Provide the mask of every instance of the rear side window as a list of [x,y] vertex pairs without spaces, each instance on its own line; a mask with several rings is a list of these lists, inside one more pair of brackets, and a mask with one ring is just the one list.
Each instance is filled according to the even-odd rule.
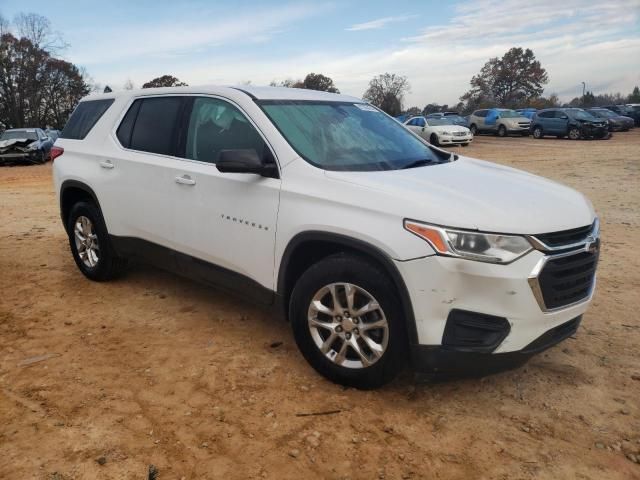
[[474,115],[478,117],[486,117],[488,112],[488,110],[479,110],[475,112]]
[[141,102],[131,137],[130,148],[136,150],[167,155],[173,155],[175,150],[175,130],[183,101],[182,97],[158,97],[139,100]]
[[61,133],[60,138],[80,140],[84,139],[89,132],[106,111],[113,103],[115,99],[97,100],[85,101],[78,104]]
[[544,111],[546,112],[542,112],[538,113],[538,117],[543,118],[553,118],[554,116],[554,111]]
[[142,101],[137,99],[132,105],[127,112],[120,125],[117,130],[117,136],[122,146],[129,148],[134,124]]

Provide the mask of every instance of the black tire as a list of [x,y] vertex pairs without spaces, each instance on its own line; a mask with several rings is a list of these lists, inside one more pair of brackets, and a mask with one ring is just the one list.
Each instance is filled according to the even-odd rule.
[[[127,265],[127,259],[116,255],[110,242],[108,234],[101,212],[95,204],[85,201],[77,203],[72,207],[67,220],[67,230],[71,251],[75,262],[80,271],[88,278],[95,281],[106,281],[115,278],[123,273]],[[86,217],[91,222],[99,250],[99,254],[98,259],[94,266],[88,266],[80,256],[76,242],[76,235],[74,230],[76,223],[80,217]]]
[[536,139],[542,139],[544,136],[543,130],[541,126],[537,125],[539,126],[535,126],[533,130],[533,137]]
[[[353,255],[337,254],[328,257],[313,265],[299,278],[292,292],[289,307],[289,317],[296,342],[302,354],[312,367],[323,376],[336,383],[361,389],[371,389],[379,387],[391,381],[404,367],[406,359],[407,344],[400,302],[395,293],[394,284],[380,268],[363,258]],[[384,313],[388,326],[388,340],[386,349],[374,364],[357,368],[350,368],[339,365],[322,353],[314,341],[309,325],[308,314],[314,295],[324,287],[334,283],[349,283],[364,290],[374,297]],[[332,345],[341,345],[343,340],[337,339]],[[355,354],[348,346],[348,353]]]
[[430,143],[435,146],[440,146],[439,142],[438,137],[434,132],[430,137]]
[[475,124],[471,124],[469,128],[469,129],[474,136],[478,134],[478,130]]
[[504,125],[500,125],[498,129],[497,134],[500,137],[506,137],[508,132],[507,131],[506,127]]
[[461,143],[462,147],[468,147],[469,145],[469,143],[462,143],[462,145]]
[[574,140],[579,140],[581,137],[580,129],[576,127],[571,127],[568,132],[569,139]]

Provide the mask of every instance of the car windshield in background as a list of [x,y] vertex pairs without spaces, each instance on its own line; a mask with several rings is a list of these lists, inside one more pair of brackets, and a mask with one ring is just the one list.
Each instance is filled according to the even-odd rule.
[[599,119],[593,115],[583,110],[579,109],[570,109],[571,113],[573,114],[574,118],[578,120],[593,121],[598,121]]
[[12,130],[8,131],[5,131],[0,138],[0,140],[21,139],[36,140],[38,139],[37,135],[35,131],[17,130]]
[[278,101],[266,100],[259,103],[266,114],[300,156],[313,165],[326,170],[355,171],[395,170],[417,165],[435,164],[448,161],[448,156],[438,154],[398,122],[368,104],[336,102],[292,101]]
[[450,125],[454,125],[455,117],[443,117],[439,118],[436,118],[428,119],[428,124],[431,126]]
[[522,114],[519,113],[513,110],[501,110],[499,113],[501,118],[513,118],[522,117]]
[[617,116],[615,113],[608,110],[597,110],[589,111],[590,114],[603,118],[609,118]]

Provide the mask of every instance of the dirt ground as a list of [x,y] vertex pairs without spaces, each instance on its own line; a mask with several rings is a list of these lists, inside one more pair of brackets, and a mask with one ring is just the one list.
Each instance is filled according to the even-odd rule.
[[[318,376],[298,353],[287,324],[270,312],[192,282],[146,267],[136,267],[118,281],[101,285],[84,279],[73,263],[52,190],[51,165],[0,168],[0,479],[147,479],[150,464],[157,468],[159,479],[243,479],[247,478],[456,479],[488,478],[503,479],[640,479],[640,422],[640,150],[640,128],[607,141],[572,142],[568,140],[478,137],[472,147],[455,151],[524,169],[575,187],[590,197],[601,217],[603,244],[596,297],[577,335],[531,360],[523,368],[489,377],[434,384],[416,383],[409,373],[382,390],[365,392],[339,387]],[[297,414],[337,411],[328,415],[302,416]]]

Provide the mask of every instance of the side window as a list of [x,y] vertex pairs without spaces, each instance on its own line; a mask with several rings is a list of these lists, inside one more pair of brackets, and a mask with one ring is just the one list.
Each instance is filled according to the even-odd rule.
[[554,116],[554,111],[546,111],[538,114],[538,117],[543,118],[553,118]]
[[185,150],[185,157],[189,159],[212,163],[216,163],[222,150],[248,149],[254,149],[262,159],[270,152],[263,139],[242,113],[235,107],[229,103],[219,99],[203,97],[197,97],[194,102],[189,121]]
[[424,118],[418,118],[416,121],[416,125],[420,127],[424,127],[426,124],[426,122]]
[[136,100],[130,107],[117,130],[116,134],[122,146],[129,149],[134,125],[142,100]]
[[416,119],[414,118],[409,121],[407,125],[412,126],[416,126]]
[[479,110],[475,112],[475,116],[482,117],[486,117],[488,112],[488,110]]
[[555,118],[561,119],[566,117],[568,115],[564,112],[559,110],[556,110],[555,113]]
[[59,138],[74,139],[79,140],[84,139],[89,132],[114,101],[114,99],[105,99],[103,100],[93,100],[80,102],[73,112],[66,124]]
[[[138,100],[141,102],[130,137],[129,148],[136,150],[167,155],[175,155],[175,139],[176,128],[184,97],[155,97]],[[123,136],[125,131],[123,128]]]

